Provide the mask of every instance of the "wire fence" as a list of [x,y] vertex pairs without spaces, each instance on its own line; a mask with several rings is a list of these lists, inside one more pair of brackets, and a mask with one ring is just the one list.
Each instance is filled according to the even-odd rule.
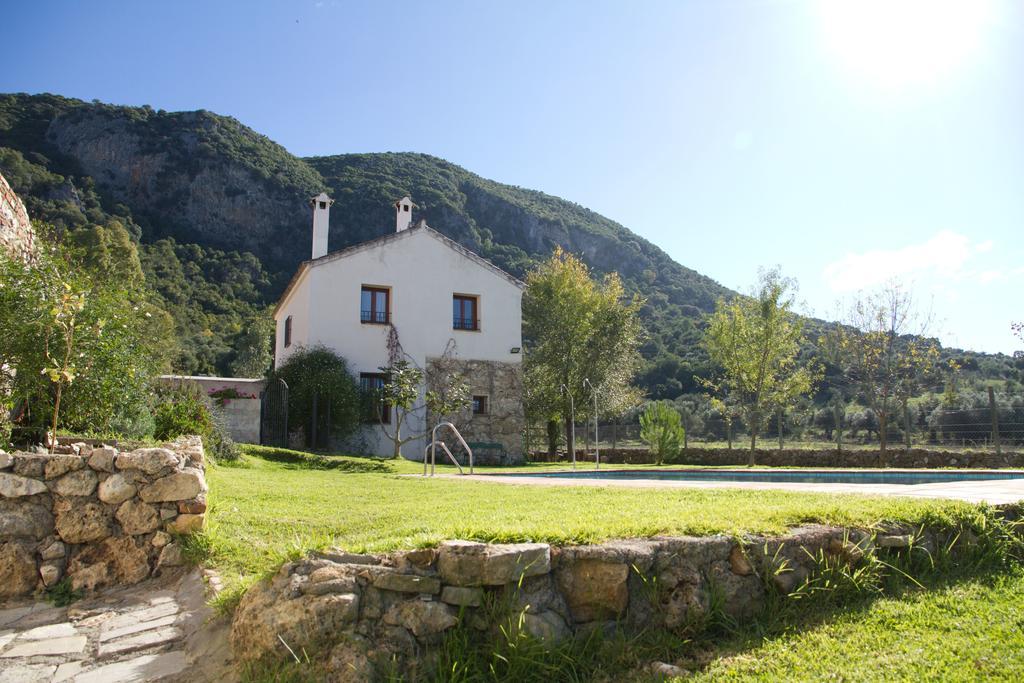
[[[888,448],[997,451],[1024,449],[1024,396],[1001,396],[998,402],[993,398],[988,406],[946,407],[922,403],[894,406],[889,410],[884,431]],[[879,449],[883,432],[880,415],[863,408],[836,411],[833,406],[817,406],[788,410],[769,419],[758,435],[758,446],[763,448],[858,449]],[[750,443],[750,431],[737,419],[731,426],[717,414],[706,411],[703,415],[684,415],[684,424],[689,423],[684,445],[689,448],[745,447]],[[634,418],[600,422],[597,427],[597,444],[601,449],[644,448],[638,420]],[[589,449],[595,445],[595,425],[590,421],[576,424],[577,449]],[[532,425],[527,434],[527,446],[532,451],[545,451],[548,447],[545,425]],[[565,448],[564,430],[559,429],[559,449]]]

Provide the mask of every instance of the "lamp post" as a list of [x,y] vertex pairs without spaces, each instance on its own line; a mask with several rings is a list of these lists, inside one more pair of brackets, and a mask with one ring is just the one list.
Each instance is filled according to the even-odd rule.
[[571,391],[569,391],[567,386],[563,383],[560,387],[561,392],[563,395],[568,394],[570,402],[570,427],[571,437],[569,446],[570,446],[572,466],[573,470],[576,470],[575,438],[574,400]]
[[583,382],[584,388],[589,388],[592,394],[594,402],[595,452],[595,469],[599,469],[600,464],[599,447],[598,405],[598,389],[590,382],[588,378],[585,378]]

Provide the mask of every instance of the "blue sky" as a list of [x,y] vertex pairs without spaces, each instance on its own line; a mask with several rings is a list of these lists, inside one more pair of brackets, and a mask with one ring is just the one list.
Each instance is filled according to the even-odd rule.
[[824,317],[836,317],[837,300],[896,276],[913,285],[917,302],[934,313],[933,331],[950,345],[1008,353],[1024,345],[1009,332],[1009,323],[1024,316],[1024,3],[1007,0],[945,0],[609,2],[347,2],[54,2],[38,0],[6,6],[0,91],[40,92],[174,110],[202,108],[233,116],[300,155],[414,150],[444,157],[483,176],[565,197],[615,219],[665,249],[674,259],[738,290],[751,286],[759,266],[776,265],[799,280],[807,308]]

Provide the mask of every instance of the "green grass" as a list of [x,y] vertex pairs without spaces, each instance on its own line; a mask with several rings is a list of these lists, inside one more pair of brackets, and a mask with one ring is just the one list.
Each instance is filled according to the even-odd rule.
[[752,646],[749,642],[732,643],[716,652],[723,655],[692,680],[703,681],[984,681],[1024,681],[1024,619],[1019,606],[1024,603],[1024,572],[973,577],[964,582],[897,597],[874,600],[857,609],[848,610],[810,628],[773,637]]
[[[313,548],[337,546],[353,551],[381,551],[428,546],[453,537],[495,542],[542,541],[561,543],[591,543],[613,538],[652,536],[657,534],[780,533],[790,526],[811,522],[864,526],[886,521],[952,521],[971,513],[970,505],[949,501],[732,489],[628,489],[608,487],[546,487],[400,476],[422,472],[422,464],[338,457],[314,458],[286,451],[246,447],[239,463],[210,467],[207,474],[210,486],[208,524],[199,547],[209,563],[221,571],[232,596],[250,580],[277,568],[281,562]],[[509,471],[537,471],[548,466],[530,465]]]

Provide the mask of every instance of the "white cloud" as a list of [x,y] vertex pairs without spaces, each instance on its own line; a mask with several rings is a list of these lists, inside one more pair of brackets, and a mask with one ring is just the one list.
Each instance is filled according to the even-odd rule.
[[968,237],[949,230],[942,230],[925,242],[888,250],[878,249],[857,253],[848,253],[825,267],[823,273],[826,282],[834,292],[846,292],[876,286],[894,278],[905,278],[922,275],[936,275],[947,279],[964,277],[965,266],[973,253],[991,248],[991,242],[972,245]]

